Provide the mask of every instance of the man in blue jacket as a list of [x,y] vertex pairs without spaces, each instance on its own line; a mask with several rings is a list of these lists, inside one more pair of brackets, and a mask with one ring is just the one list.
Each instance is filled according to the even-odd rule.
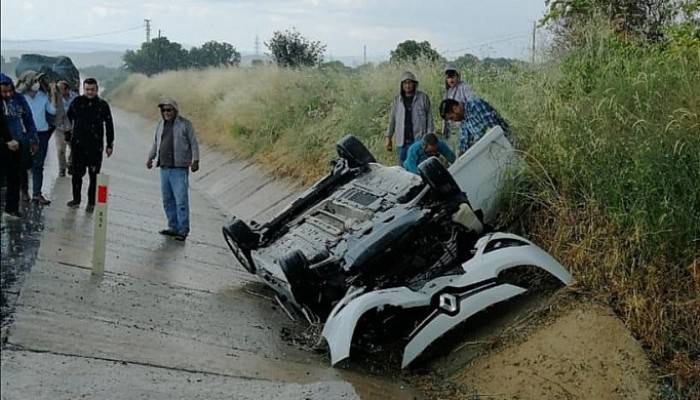
[[435,134],[430,133],[427,134],[421,139],[412,144],[407,151],[407,157],[403,165],[406,170],[413,173],[418,173],[418,165],[425,160],[434,156],[439,158],[446,167],[455,161],[455,155],[444,141],[438,139]]
[[[30,108],[31,108],[38,139],[38,150],[33,154],[32,161],[32,201],[40,205],[48,205],[52,202],[42,195],[43,175],[44,166],[48,148],[48,144],[53,131],[47,116],[54,116],[56,112],[55,108],[50,99],[49,95],[41,87],[40,82],[44,75],[33,71],[26,71],[18,78],[18,91],[24,94],[25,99]],[[51,83],[51,97],[55,96],[55,83]]]
[[19,201],[20,185],[23,178],[27,180],[27,170],[31,164],[31,154],[37,150],[38,140],[31,110],[24,97],[15,91],[13,82],[7,75],[0,73],[0,97],[2,101],[1,107],[4,123],[8,129],[12,140],[8,141],[6,145],[9,152],[4,168],[7,175],[7,194],[5,208],[5,214],[14,219],[20,217],[19,208]]

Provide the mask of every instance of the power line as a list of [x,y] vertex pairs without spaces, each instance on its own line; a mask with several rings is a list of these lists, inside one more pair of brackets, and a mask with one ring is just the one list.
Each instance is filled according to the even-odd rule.
[[453,50],[449,49],[444,50],[443,53],[451,53],[460,52],[485,46],[514,40],[525,37],[529,36],[530,32],[526,32],[514,33],[507,35],[503,36],[499,38],[495,38],[492,40],[480,43],[473,44],[469,46],[462,48]]
[[118,30],[87,35],[71,36],[59,38],[49,39],[26,39],[14,40],[14,41],[27,43],[32,42],[46,42],[61,41],[65,41],[90,38],[109,35],[127,32],[142,29],[144,25],[140,25],[134,27]]

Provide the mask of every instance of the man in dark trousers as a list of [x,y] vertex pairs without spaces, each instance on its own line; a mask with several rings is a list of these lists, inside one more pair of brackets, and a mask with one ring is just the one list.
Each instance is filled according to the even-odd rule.
[[[87,171],[89,177],[88,200],[85,212],[93,212],[95,203],[97,174],[100,172],[102,160],[102,150],[109,157],[113,154],[114,134],[114,127],[110,108],[107,102],[98,96],[98,84],[94,78],[87,78],[83,83],[83,94],[74,100],[69,109],[67,115],[73,127],[71,139],[72,161],[71,167],[72,177],[73,200],[68,202],[67,206],[71,208],[78,208],[81,202],[82,179]],[[103,140],[106,134],[106,148]]]
[[19,142],[15,140],[7,124],[4,113],[0,113],[0,135],[2,139],[0,146],[0,151],[2,174],[6,179],[7,189],[6,188],[5,209],[3,216],[3,221],[17,220],[22,216],[19,212],[18,208],[20,177],[20,172],[21,164],[19,150]]
[[3,125],[8,129],[10,136],[3,133],[3,140],[2,157],[3,163],[2,168],[7,180],[7,187],[4,216],[6,220],[16,220],[22,216],[19,210],[19,199],[21,182],[31,164],[31,154],[35,152],[38,146],[38,140],[31,110],[23,95],[16,92],[12,80],[6,75],[0,72],[0,112],[2,113]]

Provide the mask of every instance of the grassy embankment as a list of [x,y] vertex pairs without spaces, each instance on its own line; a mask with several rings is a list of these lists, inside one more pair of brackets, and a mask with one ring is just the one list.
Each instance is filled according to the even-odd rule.
[[[700,392],[700,130],[700,55],[697,51],[671,52],[625,44],[606,34],[594,34],[577,49],[555,61],[535,67],[504,71],[467,70],[463,74],[477,92],[494,104],[511,123],[530,170],[522,186],[511,193],[508,210],[520,220],[526,232],[574,272],[579,290],[610,303],[636,337],[641,340],[653,361],[691,396]],[[405,67],[387,66],[350,74],[321,70],[235,69],[171,72],[154,77],[132,76],[112,95],[118,106],[155,116],[157,100],[163,94],[177,99],[206,142],[228,147],[241,157],[252,157],[280,175],[299,177],[307,182],[326,172],[327,162],[334,154],[334,142],[347,131],[360,136],[381,161],[390,162],[394,159],[382,149],[388,106],[398,87],[397,78]],[[436,110],[442,89],[439,65],[410,66],[421,81],[419,88],[428,93]]]

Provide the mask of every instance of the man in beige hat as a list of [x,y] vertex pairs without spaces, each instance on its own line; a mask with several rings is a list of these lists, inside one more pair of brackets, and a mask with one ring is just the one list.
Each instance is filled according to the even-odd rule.
[[160,175],[163,206],[168,222],[168,228],[160,231],[161,234],[172,237],[177,240],[184,241],[190,232],[189,205],[189,171],[196,172],[199,168],[199,149],[195,131],[190,121],[180,115],[177,102],[167,98],[158,104],[162,118],[157,125],[153,144],[147,158],[146,167],[151,170],[155,159],[156,166],[160,168]]
[[77,96],[75,92],[71,90],[69,84],[62,80],[56,83],[57,90],[53,96],[52,101],[56,110],[55,120],[55,143],[57,152],[59,167],[59,177],[65,177],[66,171],[70,166],[66,155],[72,129],[71,121],[68,119],[67,113],[73,101]]

